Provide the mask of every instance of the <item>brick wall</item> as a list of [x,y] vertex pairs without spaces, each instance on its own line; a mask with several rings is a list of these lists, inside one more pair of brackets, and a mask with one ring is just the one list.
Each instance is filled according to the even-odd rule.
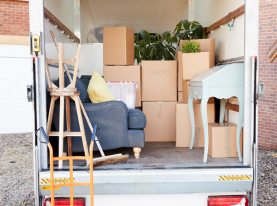
[[29,36],[29,3],[26,1],[3,0],[0,0],[0,35],[6,35],[25,36]]
[[267,57],[267,53],[274,42],[277,38],[277,0],[260,0],[260,11],[259,34],[259,52],[260,62],[259,66],[260,70],[259,77],[259,82],[262,82],[266,84],[266,89],[264,98],[259,103],[259,128],[258,132],[259,136],[259,147],[264,149],[277,151],[277,58],[273,63],[269,63],[269,58]]

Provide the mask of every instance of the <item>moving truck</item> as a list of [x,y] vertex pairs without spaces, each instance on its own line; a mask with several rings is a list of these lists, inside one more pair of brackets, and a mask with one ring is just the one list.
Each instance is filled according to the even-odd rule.
[[[174,164],[174,159],[166,158],[158,165],[154,162],[142,165],[139,160],[130,165],[118,164],[95,168],[93,173],[94,181],[94,205],[106,206],[111,205],[117,206],[158,205],[175,205],[204,206],[208,205],[208,199],[231,198],[248,195],[250,205],[256,205],[257,181],[257,134],[258,112],[257,99],[260,95],[258,87],[258,54],[259,0],[234,0],[230,1],[214,0],[142,0],[138,1],[124,0],[29,0],[30,36],[38,35],[40,39],[40,51],[36,54],[31,50],[34,61],[33,77],[34,81],[34,130],[42,127],[46,130],[47,118],[45,56],[45,50],[51,50],[52,41],[49,30],[54,30],[57,40],[64,43],[67,49],[78,44],[73,42],[61,32],[55,29],[45,13],[45,8],[49,11],[75,34],[85,46],[93,45],[87,39],[89,29],[98,27],[111,26],[123,26],[135,28],[135,32],[145,29],[152,33],[157,33],[173,29],[178,22],[185,19],[199,21],[203,26],[208,27],[238,8],[243,7],[245,12],[235,17],[234,27],[230,30],[226,24],[219,23],[212,31],[207,34],[209,38],[216,38],[215,53],[216,61],[228,62],[232,58],[242,57],[244,64],[244,112],[243,135],[243,156],[242,160],[229,161],[228,158],[219,159],[215,162],[204,163],[191,156],[186,157],[190,159],[183,164]],[[42,181],[50,178],[47,145],[41,143],[34,135],[34,184],[36,200],[36,205],[42,205],[45,198],[50,197],[50,191]],[[76,166],[73,175],[76,182],[89,182],[89,171],[87,166]],[[74,198],[85,198],[85,205],[90,205],[90,187],[75,186],[74,191]],[[61,170],[55,169],[55,178],[69,178],[69,170],[65,168]],[[55,191],[55,198],[62,197],[69,197],[69,188],[65,187]],[[81,65],[79,73],[91,75],[93,71],[82,70]],[[86,53],[88,59],[100,53]],[[242,177],[251,177],[247,179],[237,180],[238,175]],[[242,200],[239,205],[247,205]],[[236,114],[228,113],[229,118]],[[229,24],[233,23],[233,19],[229,19]],[[225,176],[224,180],[219,178]],[[155,150],[151,151],[155,154]]]

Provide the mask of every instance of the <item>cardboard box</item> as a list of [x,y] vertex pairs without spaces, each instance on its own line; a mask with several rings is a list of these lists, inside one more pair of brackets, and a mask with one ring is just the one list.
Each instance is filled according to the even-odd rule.
[[[176,147],[190,147],[191,137],[191,122],[189,114],[188,105],[189,104],[183,104],[180,103],[176,104]],[[193,106],[194,110],[195,126],[195,132],[194,147],[204,147],[204,135],[202,119],[201,112],[201,104],[194,104]],[[215,121],[215,107],[214,103],[211,103],[207,105],[207,113],[208,123],[211,123]]]
[[183,92],[178,92],[178,103],[183,103]]
[[186,80],[190,80],[195,77],[202,73],[210,68],[215,66],[215,53],[213,52],[201,52],[197,53],[182,53],[183,73],[183,79]]
[[106,65],[134,65],[134,29],[125,27],[104,27],[103,30],[103,64]]
[[132,81],[139,84],[136,90],[136,101],[135,106],[137,107],[141,107],[141,76],[140,65],[134,65],[130,66],[104,66],[103,68],[103,72],[105,81]]
[[229,103],[237,105],[239,105],[238,99],[235,97],[231,97],[233,98],[229,98]]
[[145,115],[146,115],[147,123],[145,129],[144,128],[145,134],[145,142],[175,142],[176,140],[176,103],[178,102],[142,102],[142,110]]
[[[211,157],[216,158],[237,157],[238,157],[237,149],[236,144],[236,135],[237,125],[232,123],[227,122],[229,123],[224,122],[222,125],[217,123],[212,123],[208,124],[209,134],[209,144],[208,153]],[[242,145],[243,139],[241,133],[241,152],[242,150]]]
[[[190,84],[189,82],[191,81],[187,80],[183,80],[183,103],[186,103],[187,105],[189,96],[190,88]],[[214,99],[212,96],[210,99],[209,97],[208,103],[214,103]],[[201,102],[200,98],[199,100],[195,100],[194,98],[193,103],[199,103],[197,104],[201,103]]]
[[182,81],[183,79],[183,72],[182,57],[182,52],[180,51],[178,51],[176,57],[176,58],[178,65],[178,91],[183,91]]
[[[195,41],[200,43],[200,48],[201,52],[215,52],[215,39],[213,38],[209,38],[211,39],[194,39],[190,41]],[[182,51],[183,45],[183,43],[187,42],[189,40],[180,40],[181,47],[181,51]]]
[[161,61],[158,60],[154,61],[147,60],[141,61],[142,79],[142,101],[172,101],[177,102],[177,60]]

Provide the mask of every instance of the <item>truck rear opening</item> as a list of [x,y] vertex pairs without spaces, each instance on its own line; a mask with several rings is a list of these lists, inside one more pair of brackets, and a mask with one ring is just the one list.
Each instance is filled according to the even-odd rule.
[[[206,163],[203,162],[204,148],[199,146],[192,149],[177,147],[175,141],[159,142],[146,142],[138,160],[134,158],[133,148],[122,148],[104,151],[106,155],[122,153],[130,155],[127,161],[105,165],[94,168],[94,185],[95,205],[135,205],[156,203],[163,205],[173,204],[178,206],[187,201],[187,205],[247,205],[248,201],[245,196],[247,192],[255,195],[250,202],[255,203],[257,133],[256,129],[257,119],[256,101],[254,93],[258,78],[253,75],[258,70],[257,65],[258,59],[252,57],[258,55],[258,1],[248,0],[227,1],[213,0],[204,2],[200,0],[188,1],[175,1],[165,0],[162,5],[159,1],[142,1],[138,2],[120,1],[107,1],[105,4],[101,1],[90,0],[86,1],[75,1],[30,0],[30,32],[41,36],[41,51],[35,61],[34,73],[36,81],[36,126],[46,129],[48,111],[46,95],[45,54],[56,60],[58,56],[49,31],[54,30],[57,40],[63,43],[68,53],[67,59],[76,58],[71,54],[76,54],[77,44],[66,36],[59,27],[50,23],[49,19],[43,11],[44,7],[53,14],[72,30],[74,34],[78,35],[84,51],[90,51],[102,43],[90,43],[86,37],[88,30],[94,27],[116,26],[134,27],[136,33],[145,28],[154,33],[158,33],[165,28],[174,28],[176,19],[181,20],[186,19],[198,21],[205,27],[209,27],[217,23],[217,27],[207,33],[207,38],[216,38],[215,51],[215,60],[225,62],[233,58],[242,57],[244,65],[244,114],[242,150],[242,162],[236,157],[213,158],[209,156]],[[50,198],[49,184],[45,180],[49,179],[49,163],[47,147],[35,138],[35,189],[39,198]],[[76,182],[89,182],[89,171],[85,161],[74,161],[74,171],[73,175]],[[99,50],[92,53],[85,52],[79,71],[79,75],[92,75],[92,68],[97,67],[90,61],[95,57],[99,58]],[[245,3],[245,12],[235,17],[235,22],[232,30],[228,29],[226,23],[222,24],[219,20],[230,12],[242,7]],[[59,169],[56,162],[54,176],[55,180],[69,178],[69,162],[63,161],[63,169]],[[89,187],[82,188],[77,186],[74,190],[74,198],[85,198],[85,204],[89,206]],[[55,198],[69,198],[69,188],[60,188],[55,191]],[[224,119],[237,124],[238,113],[233,111],[228,111]],[[51,72],[55,73],[53,81],[57,79],[57,65],[52,65]],[[169,11],[170,6],[179,9],[173,17]],[[54,155],[58,156],[58,144],[54,144]],[[95,158],[102,156],[96,150],[93,154]],[[158,5],[160,9],[156,16],[153,11]],[[132,11],[128,10],[130,5],[137,5]],[[73,153],[74,156],[83,156],[83,153]],[[130,12],[119,12],[123,7]],[[135,18],[129,16],[136,13],[140,14]],[[58,141],[58,137],[51,137],[53,141]],[[143,21],[139,19],[145,17]]]

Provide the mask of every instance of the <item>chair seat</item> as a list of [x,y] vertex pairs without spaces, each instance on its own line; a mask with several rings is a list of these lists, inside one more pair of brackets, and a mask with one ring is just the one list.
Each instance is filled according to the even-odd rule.
[[131,129],[144,129],[146,126],[146,118],[145,114],[141,111],[136,109],[129,109],[128,112],[128,128]]

